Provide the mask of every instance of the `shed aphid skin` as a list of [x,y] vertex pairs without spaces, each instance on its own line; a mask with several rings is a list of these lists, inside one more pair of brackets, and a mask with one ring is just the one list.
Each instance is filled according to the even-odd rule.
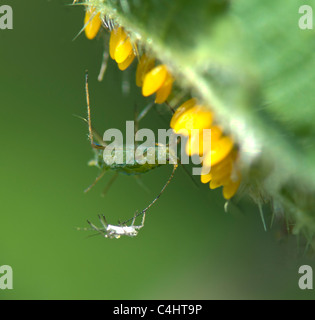
[[[99,175],[95,180],[84,192],[88,192],[102,178],[107,171],[113,171],[116,173],[109,182],[105,190],[109,188],[116,179],[119,173],[124,173],[124,174],[137,176],[152,170],[165,164],[158,163],[159,154],[163,151],[166,155],[166,164],[173,164],[173,170],[169,178],[155,199],[144,209],[138,213],[135,214],[133,218],[127,220],[122,224],[125,226],[115,226],[104,223],[103,226],[102,232],[106,238],[117,238],[122,235],[135,236],[138,230],[143,227],[144,221],[144,217],[141,226],[134,226],[134,222],[137,217],[141,215],[145,216],[146,213],[161,196],[173,178],[176,170],[178,166],[177,161],[178,159],[173,156],[168,146],[166,145],[156,144],[155,149],[155,163],[151,164],[148,163],[140,164],[136,161],[135,157],[131,157],[135,160],[131,163],[118,164],[116,163],[108,164],[104,161],[103,154],[106,144],[101,138],[99,134],[92,128],[91,119],[91,114],[89,94],[88,83],[88,73],[86,73],[85,81],[86,97],[88,119],[82,119],[88,124],[89,134],[89,138],[92,148],[95,149],[95,160],[90,161],[90,165],[98,167],[101,171]],[[135,153],[135,148],[130,148],[126,145],[122,145],[121,149],[124,155],[125,160],[129,158],[130,152]],[[125,224],[133,219],[132,225],[128,227]],[[102,230],[90,224],[94,230],[98,231]],[[147,110],[141,113],[142,116],[146,114]],[[94,142],[94,137],[98,141]]]
[[136,217],[133,218],[130,226],[124,225],[112,225],[108,224],[104,215],[99,215],[99,219],[101,223],[102,227],[100,228],[96,226],[88,220],[87,221],[88,223],[91,227],[91,229],[83,228],[82,229],[78,228],[78,230],[93,230],[97,232],[106,238],[113,239],[118,239],[122,236],[134,237],[138,235],[139,230],[143,227],[144,227],[145,215],[146,214],[143,214],[142,221],[141,225],[135,226],[137,225],[134,225]]
[[[233,140],[228,136],[224,135],[222,129],[218,126],[213,124],[214,120],[213,113],[207,107],[198,104],[196,99],[190,99],[184,103],[177,109],[172,118],[170,125],[176,133],[188,135],[186,147],[186,153],[190,155],[198,154],[203,157],[203,168],[206,169],[211,165],[211,169],[209,173],[201,175],[201,183],[209,183],[210,190],[223,186],[223,197],[227,200],[233,197],[239,188],[241,177],[240,171],[237,166],[237,150],[235,149]],[[203,144],[203,129],[211,129],[211,139],[206,147]]]
[[[168,180],[154,200],[144,209],[140,212],[136,212],[132,219],[131,218],[118,225],[112,225],[108,224],[104,215],[100,216],[99,215],[99,219],[103,227],[104,228],[98,228],[88,220],[88,224],[91,226],[91,230],[95,230],[106,238],[114,239],[112,238],[118,239],[122,236],[134,237],[137,236],[139,230],[144,227],[144,223],[147,212],[157,201],[163,193],[168,185],[171,181],[174,176],[176,170],[178,166],[174,165],[172,173]],[[135,226],[134,224],[137,217],[142,216],[142,221],[141,225]],[[127,227],[126,223],[130,222],[132,221],[131,225]],[[84,228],[83,230],[89,230]]]

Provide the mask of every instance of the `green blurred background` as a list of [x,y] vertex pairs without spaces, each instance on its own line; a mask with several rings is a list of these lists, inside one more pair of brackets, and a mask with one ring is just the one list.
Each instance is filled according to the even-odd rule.
[[[111,240],[100,237],[88,237],[89,232],[77,231],[74,227],[87,227],[86,218],[98,224],[97,215],[103,212],[111,223],[131,217],[136,210],[143,208],[155,197],[169,176],[172,167],[160,168],[143,176],[143,181],[151,193],[145,192],[132,177],[120,176],[104,198],[99,195],[110,177],[110,173],[88,195],[82,192],[94,179],[98,173],[96,169],[88,167],[87,163],[93,156],[87,137],[87,126],[72,114],[85,116],[84,71],[89,69],[93,124],[101,132],[109,128],[125,129],[125,121],[133,119],[135,102],[142,108],[146,102],[134,84],[134,69],[124,73],[119,71],[115,63],[110,61],[103,82],[97,81],[103,50],[103,39],[89,41],[82,35],[72,41],[83,25],[84,8],[68,6],[70,0],[35,0],[31,1],[1,0],[0,4],[11,4],[14,14],[14,30],[0,30],[1,157],[0,168],[0,265],[9,264],[14,270],[14,290],[0,290],[0,299],[295,299],[315,297],[315,291],[303,291],[298,288],[298,267],[303,264],[315,265],[313,257],[303,255],[303,247],[296,237],[281,237],[281,224],[264,233],[257,206],[245,197],[233,205],[229,213],[223,212],[224,201],[220,190],[210,191],[206,185],[196,188],[180,168],[167,190],[148,214],[145,227],[136,238],[126,238]],[[152,111],[140,126],[151,128],[168,127],[162,118]],[[131,92],[128,96],[122,94],[122,82],[130,76]]]

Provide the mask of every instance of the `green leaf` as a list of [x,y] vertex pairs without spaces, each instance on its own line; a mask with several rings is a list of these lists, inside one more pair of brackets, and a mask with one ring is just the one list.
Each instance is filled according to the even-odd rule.
[[[244,180],[248,191],[257,202],[271,201],[276,212],[285,211],[296,223],[296,230],[315,231],[315,105],[313,89],[315,89],[315,30],[300,30],[298,23],[300,18],[299,7],[304,4],[297,0],[240,0],[236,1],[204,0],[91,0],[86,2],[127,30],[132,38],[170,68],[179,86],[205,103],[213,110],[219,123],[232,135],[239,146]],[[315,0],[306,3],[315,8]]]

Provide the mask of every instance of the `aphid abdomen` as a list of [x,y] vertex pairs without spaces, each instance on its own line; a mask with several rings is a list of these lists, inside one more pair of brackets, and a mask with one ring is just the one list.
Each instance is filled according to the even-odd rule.
[[137,175],[145,173],[154,169],[162,165],[160,164],[149,164],[147,163],[143,164],[139,164],[136,162],[135,162],[131,164],[114,164],[107,167],[111,170],[128,175]]
[[124,145],[121,147],[117,147],[106,153],[106,151],[100,150],[97,151],[96,158],[93,164],[101,169],[106,170],[114,171],[125,174],[130,175],[136,175],[145,173],[170,162],[169,148],[163,145],[155,146],[150,148],[142,147],[135,147],[131,145]]

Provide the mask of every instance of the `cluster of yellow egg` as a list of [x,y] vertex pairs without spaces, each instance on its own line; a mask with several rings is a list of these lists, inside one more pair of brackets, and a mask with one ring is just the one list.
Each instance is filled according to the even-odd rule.
[[[237,164],[238,153],[231,138],[223,133],[222,129],[218,125],[214,125],[214,118],[213,114],[208,107],[200,104],[194,98],[185,102],[177,108],[171,120],[170,126],[177,134],[181,134],[187,136],[186,151],[188,155],[197,155],[201,156],[203,160],[202,165],[206,173],[201,175],[201,183],[208,183],[211,190],[223,186],[223,195],[225,199],[229,199],[234,196],[240,186],[241,176]],[[162,64],[155,66],[155,59],[149,56],[144,53],[140,58],[137,68],[136,75],[136,82],[137,86],[142,87],[142,92],[143,96],[149,96],[155,94],[155,102],[160,104],[166,102],[172,90],[174,79],[166,65]],[[117,27],[111,30],[109,49],[110,57],[116,61],[120,70],[124,70],[128,68],[138,54],[136,44],[132,43],[131,39],[122,27]],[[86,10],[85,21],[85,34],[88,39],[93,39],[97,34],[102,25],[102,21],[99,13],[95,14],[94,10],[90,8]],[[211,129],[211,138],[204,142],[203,135],[204,129]],[[211,167],[210,171],[206,169]]]

